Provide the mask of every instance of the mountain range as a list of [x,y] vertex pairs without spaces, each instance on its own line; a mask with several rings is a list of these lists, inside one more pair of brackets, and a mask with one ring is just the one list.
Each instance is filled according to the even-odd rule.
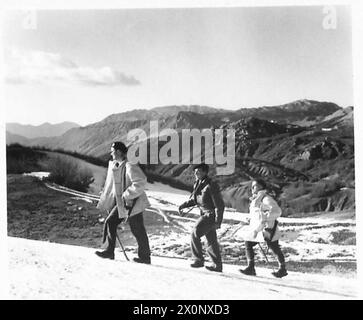
[[[150,120],[158,120],[159,132],[167,128],[174,129],[180,133],[181,129],[226,128],[235,129],[236,169],[233,175],[225,176],[216,176],[227,204],[239,210],[246,210],[248,204],[249,182],[252,178],[259,177],[266,179],[279,195],[280,200],[285,202],[285,211],[329,211],[349,209],[355,207],[354,194],[354,142],[353,107],[342,108],[336,104],[305,99],[278,106],[265,106],[257,108],[242,108],[233,111],[202,106],[174,106],[160,107],[148,110],[136,110],[110,115],[101,121],[82,127],[73,127],[57,137],[44,136],[40,138],[23,137],[7,132],[7,144],[17,142],[25,145],[67,150],[108,160],[110,146],[113,141],[118,140],[126,141],[128,131],[138,128],[142,129],[147,133],[149,141],[156,137],[150,137]],[[146,165],[143,170],[157,179],[169,178],[191,186],[194,179],[192,165],[184,164],[174,164],[164,165],[160,163],[156,165]],[[216,166],[212,164],[211,175],[214,175]]]
[[[64,122],[56,124],[51,124],[47,122],[37,126],[31,125],[26,125],[15,123],[6,123],[6,132],[10,133],[9,137],[15,140],[17,136],[23,136],[23,138],[31,139],[35,138],[46,137],[54,137],[62,135],[70,129],[79,127],[81,126],[73,122]],[[16,135],[15,137],[12,135]]]
[[[234,111],[196,105],[188,106],[175,106],[159,107],[148,110],[141,109],[113,114],[98,122],[82,127],[73,123],[64,123],[55,125],[45,124],[39,127],[18,125],[11,123],[7,124],[7,144],[18,142],[30,146],[43,146],[53,148],[59,148],[99,157],[108,151],[110,143],[116,139],[125,141],[128,133],[131,129],[140,128],[149,134],[149,124],[151,120],[159,120],[159,131],[166,128],[179,129],[195,128],[199,129],[208,128],[216,128],[243,119],[253,117],[283,124],[316,125],[324,121],[326,117],[333,121],[343,113],[344,109],[333,103],[308,100],[299,100],[285,105],[255,108],[242,108]],[[48,127],[50,132],[45,132]],[[63,130],[64,132],[57,134]]]

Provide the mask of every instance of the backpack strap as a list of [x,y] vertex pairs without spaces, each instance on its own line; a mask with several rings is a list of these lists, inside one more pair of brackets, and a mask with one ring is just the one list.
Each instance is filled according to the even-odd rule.
[[278,222],[277,218],[274,223],[274,225],[272,229],[272,234],[271,232],[272,237],[270,238],[273,238],[276,232],[277,227],[278,223]]

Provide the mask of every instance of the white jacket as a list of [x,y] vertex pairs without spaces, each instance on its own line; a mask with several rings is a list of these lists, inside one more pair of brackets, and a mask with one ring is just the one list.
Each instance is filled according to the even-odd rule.
[[131,206],[133,202],[132,200],[137,199],[131,212],[130,216],[143,212],[150,204],[144,190],[147,182],[146,177],[139,166],[131,163],[126,160],[122,161],[109,161],[108,170],[105,183],[97,208],[110,212],[117,204],[118,214],[120,218],[125,218],[128,214],[128,210],[124,205]]
[[[260,242],[264,242],[263,234],[262,232],[265,227],[272,228],[276,219],[281,216],[282,211],[275,200],[271,196],[266,193],[266,190],[260,190],[257,194],[252,200],[249,207],[250,219],[249,226],[240,232],[240,236],[246,241]],[[275,233],[271,241],[277,241],[281,237],[281,233],[278,226],[277,227]],[[256,237],[253,233],[257,233]]]

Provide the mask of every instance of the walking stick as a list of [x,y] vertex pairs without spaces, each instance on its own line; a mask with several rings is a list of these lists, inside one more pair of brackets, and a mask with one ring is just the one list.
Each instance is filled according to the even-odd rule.
[[128,262],[129,260],[129,259],[125,251],[124,246],[123,246],[118,234],[116,230],[116,236],[119,244],[125,257]]
[[195,206],[191,206],[193,207],[189,207],[191,208],[186,212],[181,213],[180,216],[182,216],[182,217],[189,213]]
[[[266,254],[262,247],[260,243],[258,241],[258,246],[259,246],[265,258],[267,263],[270,264],[270,263],[267,257],[268,250],[267,250]],[[271,264],[274,272],[275,272],[275,268],[274,268],[273,264]]]
[[[116,229],[116,237],[120,246],[125,257],[128,262],[129,260],[129,259],[125,251],[124,246],[123,246]],[[109,215],[117,209],[117,205],[114,206],[114,207],[109,214]]]
[[245,224],[241,222],[237,227],[232,233],[229,237],[233,237],[240,229],[246,225],[247,224]]

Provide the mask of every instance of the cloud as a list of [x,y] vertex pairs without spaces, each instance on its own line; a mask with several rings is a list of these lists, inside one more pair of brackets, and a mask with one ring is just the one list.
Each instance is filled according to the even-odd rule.
[[64,57],[59,54],[41,51],[32,51],[24,53],[14,49],[8,50],[5,54],[5,61],[6,65],[5,80],[8,84],[19,84],[36,83],[40,84],[44,83],[55,82],[76,83],[84,85],[99,86],[113,86],[120,85],[131,86],[140,85],[140,81],[133,76],[129,76],[108,66],[100,68],[96,68],[88,66],[79,66],[72,61]]

